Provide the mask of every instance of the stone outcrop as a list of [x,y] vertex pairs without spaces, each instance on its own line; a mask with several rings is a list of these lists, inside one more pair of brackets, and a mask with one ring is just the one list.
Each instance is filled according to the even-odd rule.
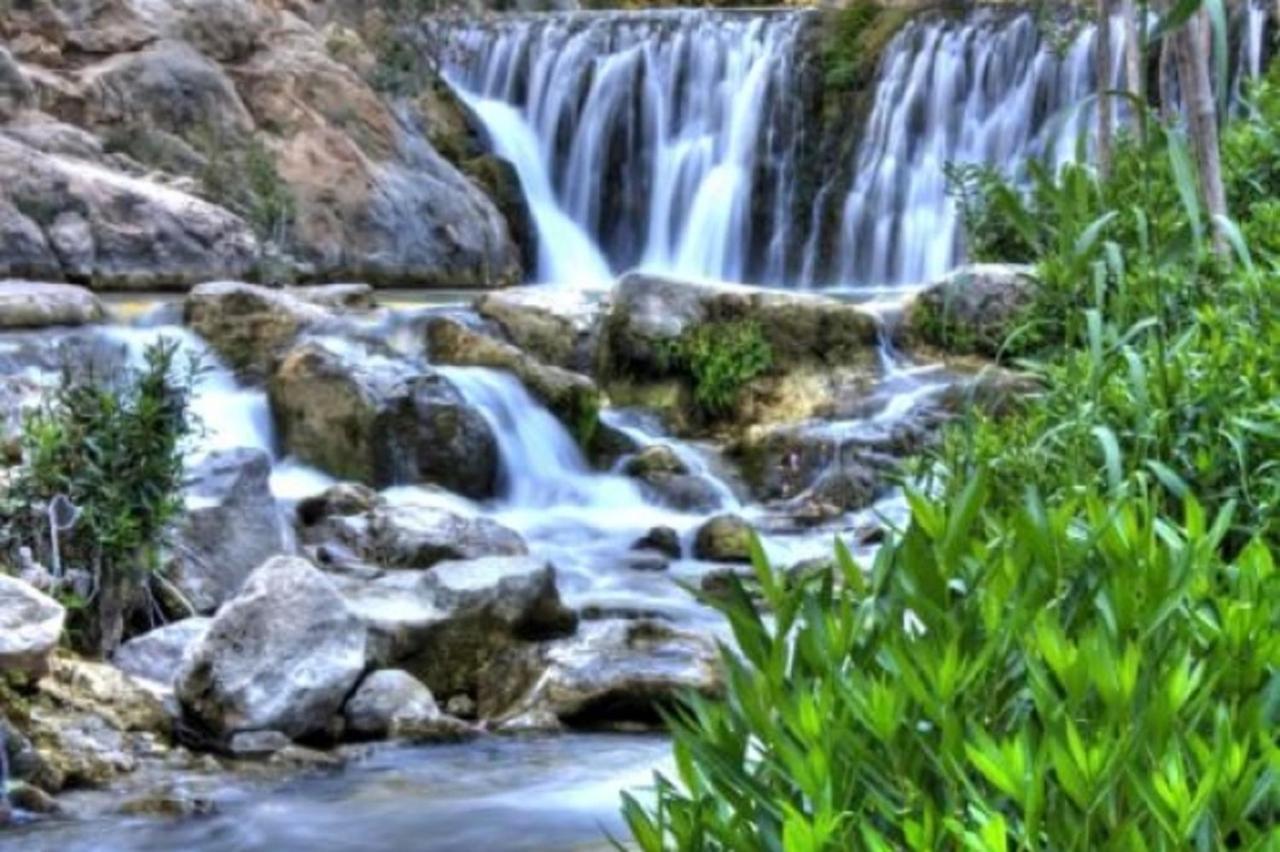
[[587,291],[561,288],[538,287],[493,292],[476,299],[475,309],[483,317],[497,324],[512,343],[544,363],[582,373],[590,373],[595,366],[601,318],[608,307],[607,298]]
[[317,466],[334,476],[379,487],[420,482],[434,483],[473,498],[493,496],[497,474],[497,447],[492,431],[482,415],[466,403],[442,375],[427,370],[415,371],[405,364],[339,341],[309,341],[288,352],[269,381],[271,403],[285,447],[303,461]]
[[0,573],[0,671],[9,670],[39,674],[48,669],[51,657],[59,642],[66,619],[66,609],[56,601],[19,579]]
[[364,623],[350,611],[330,579],[303,559],[280,557],[267,562],[251,575],[238,596],[221,608],[203,638],[192,651],[177,680],[177,693],[187,719],[216,735],[226,737],[241,731],[277,730],[293,738],[325,732],[365,669],[368,637]]
[[977,354],[989,357],[998,357],[1007,343],[1017,344],[1010,338],[1024,321],[1035,297],[1034,271],[1031,267],[1012,264],[976,264],[960,268],[919,293],[908,306],[899,335],[905,345],[930,347],[954,355]]
[[45,328],[53,326],[76,326],[100,322],[104,316],[104,309],[95,296],[86,289],[72,285],[43,283],[15,280],[0,280],[0,330]]
[[238,593],[246,578],[268,558],[285,552],[287,545],[286,531],[270,489],[271,459],[265,451],[254,449],[239,449],[212,453],[189,468],[183,493],[185,508],[175,525],[167,575],[197,613],[210,613]]
[[332,316],[328,310],[302,295],[239,282],[212,282],[197,286],[188,295],[184,304],[184,321],[207,342],[230,367],[251,377],[265,377],[275,360],[294,344],[303,331],[321,324]]

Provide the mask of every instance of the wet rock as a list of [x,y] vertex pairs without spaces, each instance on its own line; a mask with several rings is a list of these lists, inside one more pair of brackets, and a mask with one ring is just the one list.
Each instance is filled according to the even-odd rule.
[[495,557],[442,563],[427,571],[398,571],[373,581],[338,580],[349,607],[369,626],[373,641],[372,662],[379,666],[401,668],[418,678],[436,695],[474,695],[482,671],[499,654],[528,642],[570,634],[576,625],[576,615],[562,604],[556,585],[554,568],[544,561],[529,557]]
[[721,506],[721,493],[715,485],[704,477],[692,473],[668,445],[651,445],[641,450],[623,464],[623,472],[639,481],[648,497],[679,511],[700,512],[704,513],[713,511]]
[[606,324],[606,354],[610,371],[643,375],[659,375],[665,371],[664,348],[690,329],[709,321],[752,320],[758,323],[773,351],[775,368],[789,370],[805,364],[873,369],[878,331],[874,317],[854,305],[820,296],[774,292],[746,286],[683,281],[639,273],[628,273],[616,286]]
[[147,795],[129,799],[117,808],[117,813],[127,816],[172,819],[184,819],[201,816],[208,816],[218,813],[217,803],[211,799],[183,795],[176,793]]
[[297,294],[239,282],[210,282],[194,287],[184,302],[184,321],[210,345],[229,366],[250,377],[263,377],[269,372],[274,361],[294,343],[302,331],[320,324],[332,315],[324,308]]
[[673,559],[680,558],[682,549],[679,535],[677,531],[669,527],[659,526],[651,529],[642,537],[632,544],[632,550],[650,550]]
[[[32,785],[19,782],[13,784],[8,793],[9,802],[14,807],[28,813],[44,815],[51,815],[61,813],[61,808],[55,799],[48,793]],[[0,827],[5,822],[0,816]]]
[[1021,409],[1027,400],[1043,392],[1044,386],[1040,378],[1032,374],[1005,369],[994,365],[986,365],[974,375],[952,385],[942,395],[939,406],[946,411],[959,414],[975,408],[992,417],[1005,417]]
[[472,330],[452,319],[441,317],[431,320],[426,333],[433,363],[461,366],[485,367],[509,372],[522,382],[531,395],[543,402],[584,446],[590,444],[597,427],[600,398],[599,390],[591,380],[579,374],[544,364],[514,346]]
[[682,462],[671,447],[665,445],[658,444],[643,449],[625,463],[623,470],[627,475],[642,479],[654,474],[685,474],[689,473],[687,466]]
[[293,738],[324,731],[365,669],[368,634],[362,621],[350,611],[330,579],[301,558],[277,557],[264,564],[249,577],[239,595],[220,609],[204,638],[196,645],[178,677],[177,694],[187,717],[216,734],[227,736],[239,732],[274,728]]
[[716,646],[709,638],[650,620],[616,621],[586,622],[575,637],[547,643],[536,651],[526,650],[522,661],[508,661],[504,675],[524,673],[524,687],[518,681],[490,681],[490,689],[481,694],[481,715],[498,716],[520,728],[543,727],[551,719],[570,727],[609,728],[637,725],[655,727],[660,724],[659,708],[673,706],[679,696],[691,690],[710,697],[720,693],[722,685]]
[[300,286],[287,288],[287,293],[313,305],[333,311],[356,312],[365,312],[377,308],[377,301],[374,290],[370,285],[362,283],[336,283],[323,285]]
[[588,373],[594,369],[599,328],[607,303],[597,295],[579,290],[535,288],[522,288],[485,294],[476,301],[475,308],[480,315],[497,323],[513,343],[542,362],[581,373]]
[[62,605],[22,580],[0,573],[0,670],[17,671],[40,674],[49,669],[52,655],[60,639],[66,619],[66,610]]
[[171,188],[71,158],[47,155],[9,138],[0,136],[0,174],[5,188],[0,213],[0,276],[17,276],[54,281],[68,279],[87,283],[94,288],[172,289],[211,279],[244,277],[257,258],[257,242],[243,221],[226,210]]
[[908,346],[924,344],[954,354],[975,353],[991,357],[999,355],[1010,335],[1022,324],[1035,296],[1034,270],[1027,266],[1011,264],[973,264],[954,271],[941,281],[920,292],[908,307],[900,335]]
[[630,570],[644,572],[660,572],[669,569],[669,559],[662,554],[649,550],[640,550],[629,553],[622,557],[622,564]]
[[207,633],[212,622],[210,618],[192,617],[161,627],[125,642],[113,655],[113,662],[119,669],[133,676],[165,685],[171,685],[193,649]]
[[496,440],[483,415],[464,401],[456,389],[438,373],[413,370],[403,363],[332,341],[311,341],[294,348],[283,360],[269,382],[270,401],[286,447],[302,461],[313,464],[338,477],[379,487],[428,481],[475,499],[494,495],[498,466]]
[[418,502],[390,503],[373,492],[341,484],[299,505],[300,538],[304,543],[339,555],[346,554],[369,564],[396,569],[426,569],[446,560],[473,559],[488,556],[518,556],[528,552],[518,533],[485,517],[462,515],[437,506]]
[[470,726],[441,712],[429,689],[406,671],[388,669],[375,672],[366,677],[344,708],[348,732],[360,738],[410,738],[420,740],[451,740],[471,733]]
[[735,515],[719,515],[704,523],[697,531],[693,547],[693,556],[698,559],[716,562],[749,562],[753,529],[746,521]]
[[270,557],[286,552],[287,544],[285,529],[270,489],[271,459],[265,451],[254,449],[239,449],[210,453],[188,471],[183,493],[185,509],[175,525],[168,577],[197,613],[209,613],[237,594],[246,578]]
[[44,328],[54,326],[77,326],[100,322],[105,314],[103,307],[94,295],[86,289],[72,285],[10,280],[0,280],[0,330]]

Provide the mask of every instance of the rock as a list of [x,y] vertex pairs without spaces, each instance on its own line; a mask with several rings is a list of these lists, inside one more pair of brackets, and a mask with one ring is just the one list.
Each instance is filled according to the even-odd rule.
[[331,342],[308,341],[285,356],[269,382],[270,399],[285,447],[300,459],[342,479],[359,481],[379,488],[427,481],[476,499],[494,496],[497,480],[498,462],[496,441],[487,422],[441,374],[414,371],[403,364],[371,353],[360,353]]
[[624,464],[623,470],[627,475],[642,479],[654,474],[689,474],[688,468],[670,446],[658,444],[643,449]]
[[211,624],[211,618],[193,617],[172,623],[148,632],[127,641],[113,654],[113,663],[128,675],[171,686],[193,648],[205,637]]
[[428,571],[399,571],[376,580],[339,580],[349,607],[366,622],[375,640],[374,664],[402,668],[421,680],[436,695],[474,695],[485,667],[504,652],[525,643],[571,634],[577,623],[576,615],[562,604],[556,585],[554,568],[544,561],[529,557],[492,557],[483,559],[440,563]]
[[746,521],[735,515],[719,515],[709,520],[699,528],[696,534],[693,549],[694,558],[716,562],[749,562],[753,529]]
[[350,611],[330,579],[301,558],[277,557],[264,564],[249,577],[239,595],[221,608],[178,677],[177,694],[187,717],[217,735],[229,736],[241,731],[278,730],[293,738],[324,732],[365,669],[368,634],[362,621]]
[[55,699],[59,705],[95,715],[118,731],[147,732],[168,732],[170,718],[160,698],[143,683],[111,665],[67,657],[56,660],[49,675],[40,682],[41,694]]
[[679,559],[681,555],[681,544],[678,532],[670,527],[659,526],[651,529],[642,537],[632,544],[632,550],[650,550],[673,559]]
[[44,328],[54,326],[77,326],[100,322],[105,314],[102,305],[92,293],[78,286],[52,283],[40,283],[10,279],[0,281],[0,330]]
[[209,613],[238,593],[246,578],[269,558],[287,551],[287,536],[270,488],[271,460],[267,452],[256,449],[237,449],[211,453],[188,469],[183,494],[185,508],[175,525],[171,557],[168,567],[168,577],[198,613]]
[[3,188],[0,211],[0,276],[22,276],[47,280],[72,279],[98,289],[173,289],[212,279],[244,277],[257,259],[257,242],[245,223],[226,210],[174,189],[72,158],[45,154],[0,135],[0,176]]
[[584,447],[590,444],[598,426],[598,415],[601,404],[599,390],[589,378],[563,369],[543,364],[514,346],[472,330],[449,317],[437,317],[428,324],[427,333],[432,363],[460,366],[484,367],[506,371],[513,375],[565,425]]
[[204,55],[223,63],[236,63],[246,59],[263,46],[274,22],[267,6],[255,0],[134,0],[135,7],[139,9],[147,22],[165,36],[187,42]]
[[302,332],[320,324],[332,316],[327,310],[299,294],[238,282],[212,282],[197,286],[187,296],[184,306],[185,322],[208,343],[229,366],[251,377],[262,377],[268,374],[274,362],[292,346]]
[[716,645],[707,637],[673,628],[658,622],[613,620],[586,623],[575,637],[547,643],[507,669],[506,675],[523,668],[526,691],[510,698],[518,684],[495,682],[481,696],[481,715],[501,716],[505,725],[514,722],[528,728],[527,720],[556,720],[570,727],[601,728],[640,724],[649,728],[661,725],[659,709],[672,707],[685,692],[696,692],[711,698],[721,693],[722,685]]
[[335,284],[288,287],[285,292],[313,305],[333,311],[367,312],[374,309],[378,306],[374,290],[370,285],[362,283],[334,283]]
[[411,675],[401,670],[386,669],[375,672],[366,677],[352,697],[348,700],[344,710],[348,731],[362,738],[405,737],[416,739],[455,739],[471,732],[469,726],[442,713],[429,689]]
[[1005,417],[1020,410],[1026,401],[1044,391],[1043,381],[1034,374],[1014,371],[993,365],[986,365],[974,375],[952,385],[941,395],[940,405],[943,410],[957,414],[976,408],[991,417]]
[[277,730],[238,731],[229,738],[227,752],[233,757],[254,759],[268,757],[289,747],[292,743],[289,737]]
[[839,366],[874,372],[878,331],[876,318],[855,305],[820,296],[772,291],[739,285],[683,281],[634,272],[626,274],[615,287],[605,327],[604,353],[607,373],[653,376],[665,373],[664,347],[687,331],[709,321],[751,320],[756,322],[772,348],[774,367],[782,372],[806,365]]
[[973,264],[953,271],[945,278],[920,292],[907,308],[901,335],[908,346],[922,344],[955,354],[975,353],[991,357],[998,356],[1013,332],[1023,323],[1035,297],[1034,268],[1012,264]]
[[160,793],[145,795],[130,799],[119,806],[115,813],[133,817],[145,817],[176,820],[216,814],[219,808],[213,799],[189,796],[175,790],[168,793]]
[[607,303],[599,295],[583,290],[560,288],[519,288],[488,293],[476,300],[475,309],[482,316],[496,323],[514,344],[544,363],[582,373],[594,370],[599,329]]
[[360,560],[386,568],[403,569],[426,569],[446,560],[473,559],[489,556],[520,556],[528,551],[518,533],[485,517],[468,517],[434,505],[415,502],[392,504],[372,492],[363,493],[343,484],[299,505],[300,539],[306,544],[349,554]]
[[41,674],[49,669],[51,656],[59,642],[66,619],[66,610],[61,604],[21,580],[0,573],[0,670],[13,670]]
[[8,121],[30,104],[34,97],[34,89],[11,54],[4,46],[0,44],[0,122]]
[[622,564],[629,570],[644,572],[661,572],[670,568],[668,559],[662,554],[651,550],[634,550],[622,557]]
[[692,473],[669,446],[659,444],[646,447],[625,462],[622,469],[624,473],[640,481],[643,489],[650,498],[679,511],[708,513],[720,507],[722,500],[720,490],[706,478]]

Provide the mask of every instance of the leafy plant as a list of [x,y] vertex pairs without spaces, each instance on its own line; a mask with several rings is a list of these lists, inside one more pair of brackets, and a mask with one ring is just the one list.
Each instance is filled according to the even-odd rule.
[[623,813],[640,849],[919,850],[1272,848],[1280,838],[1276,688],[1280,659],[1280,574],[1269,549],[1255,540],[1228,563],[1219,554],[1232,510],[1210,516],[1189,498],[1180,524],[1160,515],[1158,504],[1136,483],[1118,497],[1091,491],[1051,509],[1032,490],[1014,510],[989,502],[988,482],[981,476],[969,481],[961,499],[937,502],[911,492],[912,522],[904,534],[881,548],[869,575],[840,547],[834,568],[817,577],[791,578],[770,570],[757,544],[754,563],[769,619],[735,578],[718,606],[733,629],[735,649],[723,652],[728,694],[722,702],[693,697],[670,717],[678,777],[657,776],[651,804],[628,794]]
[[705,415],[713,417],[721,416],[732,410],[746,384],[772,367],[773,350],[758,323],[752,320],[725,320],[702,323],[688,329],[661,352],[666,369],[686,373],[693,381],[694,400]]
[[68,500],[78,513],[73,525],[58,534],[58,555],[63,566],[86,573],[92,582],[86,605],[75,610],[73,629],[88,649],[105,655],[120,643],[125,616],[155,565],[163,531],[182,506],[183,443],[193,428],[189,402],[198,365],[179,366],[177,341],[162,340],[146,348],[143,368],[118,377],[66,373],[62,384],[26,423],[23,442],[25,460],[10,490],[15,503],[28,509],[25,517],[18,519],[17,538],[50,561],[52,545],[45,506],[58,499]]

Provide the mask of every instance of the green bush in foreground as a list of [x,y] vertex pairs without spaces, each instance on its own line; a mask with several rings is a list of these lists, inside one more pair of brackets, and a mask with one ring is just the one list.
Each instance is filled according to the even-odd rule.
[[728,850],[963,849],[1274,849],[1280,840],[1280,746],[1280,577],[1269,549],[1255,541],[1229,563],[1218,555],[1232,516],[1229,508],[1211,519],[1190,499],[1181,524],[1160,517],[1151,498],[1139,489],[1119,499],[1088,494],[1049,509],[1032,493],[1010,514],[988,512],[988,483],[980,476],[967,484],[963,498],[943,504],[912,494],[913,521],[904,535],[881,549],[869,576],[841,548],[831,573],[798,582],[771,572],[757,549],[756,568],[770,620],[738,583],[721,607],[732,626],[737,650],[724,652],[729,692],[723,703],[694,698],[672,718],[678,779],[658,778],[653,804],[627,796],[624,816],[643,850]]
[[24,462],[11,489],[13,501],[25,512],[13,520],[8,535],[13,544],[30,546],[46,564],[51,564],[52,550],[45,507],[56,497],[66,497],[80,512],[73,526],[59,534],[59,557],[63,568],[87,572],[94,582],[86,600],[73,601],[71,630],[78,644],[88,651],[108,655],[121,641],[125,617],[157,561],[156,554],[165,528],[182,506],[183,445],[194,426],[189,409],[195,365],[185,372],[177,363],[177,342],[164,340],[147,348],[143,368],[115,378],[67,375],[63,383],[26,423],[23,441]]

